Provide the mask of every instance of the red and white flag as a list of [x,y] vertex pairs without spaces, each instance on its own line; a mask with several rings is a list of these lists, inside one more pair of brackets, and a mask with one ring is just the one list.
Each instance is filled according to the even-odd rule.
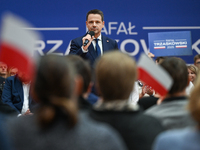
[[31,77],[32,77],[33,74],[35,70],[35,60],[33,57],[34,52],[35,42],[40,39],[40,34],[37,32],[29,30],[24,29],[32,27],[31,25],[22,19],[10,13],[5,15],[4,16],[2,20],[1,34],[0,41],[0,61],[5,63],[9,66],[18,68],[18,70],[22,72]]
[[155,64],[149,57],[144,54],[141,54],[140,58],[138,62],[138,66],[139,80],[143,81],[144,82],[148,85],[150,86],[157,92],[162,96],[165,96],[171,87],[173,83],[173,79],[171,77],[168,73],[168,72],[164,70],[161,66]]

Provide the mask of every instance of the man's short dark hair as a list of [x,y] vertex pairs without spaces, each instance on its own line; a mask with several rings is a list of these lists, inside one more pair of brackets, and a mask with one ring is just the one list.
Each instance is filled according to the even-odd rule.
[[196,63],[196,60],[199,59],[200,59],[200,54],[196,54],[198,55],[195,55],[194,59],[194,63]]
[[83,93],[87,92],[89,85],[91,81],[92,76],[91,71],[91,69],[89,63],[79,56],[77,55],[68,55],[67,58],[73,65],[75,68],[76,74],[80,75],[83,79]]
[[181,58],[175,57],[168,57],[170,58],[166,58],[160,65],[170,74],[173,79],[173,81],[174,81],[172,86],[169,92],[167,92],[171,95],[176,94],[176,93],[181,92],[187,87],[188,83],[188,72],[186,64]]
[[157,57],[156,60],[156,61],[159,65],[165,58],[166,57]]
[[104,19],[104,15],[103,12],[97,9],[92,9],[94,10],[91,10],[87,13],[86,18],[86,22],[88,19],[89,14],[99,14],[101,16],[102,20],[103,23]]

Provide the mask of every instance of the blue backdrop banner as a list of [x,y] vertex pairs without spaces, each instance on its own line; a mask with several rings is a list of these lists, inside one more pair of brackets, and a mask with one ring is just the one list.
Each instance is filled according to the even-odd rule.
[[199,7],[200,5],[200,1],[194,0],[195,1],[187,0],[169,0],[165,1],[151,0],[142,0],[138,1],[128,0],[109,0],[93,1],[71,0],[73,1],[61,0],[58,1],[54,0],[21,0],[17,1],[13,0],[0,0],[0,13],[1,15],[7,11],[9,11],[25,19],[34,25],[35,27],[26,30],[37,30],[41,32],[43,36],[43,40],[37,41],[35,51],[40,55],[44,55],[53,53],[59,55],[66,55],[69,53],[70,41],[75,38],[83,35],[87,32],[86,25],[86,15],[89,10],[94,9],[98,9],[103,10],[105,25],[102,31],[102,34],[114,39],[118,42],[119,49],[133,57],[137,60],[142,52],[148,53],[149,49],[148,33],[161,32],[191,31],[192,40],[191,45],[192,51],[192,55],[188,56],[181,56],[187,63],[192,64],[194,56],[200,53],[200,21],[199,17],[200,11]]

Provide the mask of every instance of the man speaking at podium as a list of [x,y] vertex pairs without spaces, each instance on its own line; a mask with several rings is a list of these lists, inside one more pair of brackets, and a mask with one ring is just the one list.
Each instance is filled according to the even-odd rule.
[[86,25],[88,29],[88,31],[85,35],[72,40],[71,42],[70,53],[68,54],[74,54],[78,55],[87,60],[89,60],[91,65],[92,69],[94,69],[94,63],[97,57],[103,55],[106,51],[119,49],[116,41],[101,34],[101,31],[104,26],[104,17],[103,12],[97,9],[93,9],[95,10],[91,10],[87,13],[86,20]]

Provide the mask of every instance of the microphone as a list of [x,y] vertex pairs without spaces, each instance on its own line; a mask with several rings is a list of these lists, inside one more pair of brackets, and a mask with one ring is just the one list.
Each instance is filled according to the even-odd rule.
[[[89,33],[87,34],[91,35],[91,37],[95,35],[94,31],[89,31]],[[89,40],[87,38],[84,43],[84,47],[85,46],[89,43]]]

